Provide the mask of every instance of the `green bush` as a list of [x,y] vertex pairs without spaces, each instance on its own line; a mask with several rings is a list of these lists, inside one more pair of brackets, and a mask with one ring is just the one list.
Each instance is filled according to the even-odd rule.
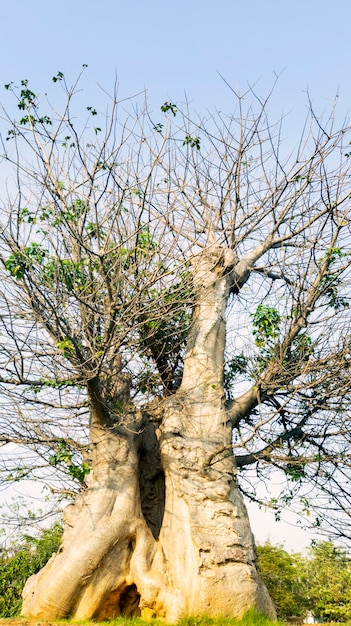
[[306,576],[305,559],[299,554],[289,554],[281,545],[275,546],[268,543],[257,547],[259,572],[268,589],[276,608],[278,618],[285,619],[290,616],[304,616],[310,607],[308,595],[308,582]]
[[336,546],[326,540],[325,542],[319,542],[310,548],[307,569],[308,573],[310,604],[315,615],[321,618],[323,622],[345,622],[351,620],[351,560],[345,549]]
[[268,543],[257,548],[259,570],[276,607],[278,617],[284,619],[293,615],[303,617],[309,610],[320,620],[324,622],[346,622],[351,620],[351,559],[346,551],[330,542],[316,542],[308,551],[306,555],[288,553],[280,546],[275,546]]
[[21,542],[11,550],[4,550],[0,557],[0,617],[14,617],[20,613],[22,600],[21,593],[25,583],[29,576],[39,571],[49,559],[53,552],[57,550],[61,540],[62,534],[62,528],[59,524],[55,524],[52,528],[43,530],[38,538],[27,535],[23,537]]

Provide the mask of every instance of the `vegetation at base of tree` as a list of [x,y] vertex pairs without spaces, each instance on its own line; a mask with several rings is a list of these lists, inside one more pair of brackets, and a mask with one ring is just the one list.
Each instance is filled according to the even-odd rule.
[[351,559],[345,550],[336,546],[329,541],[314,543],[305,555],[297,553],[290,554],[281,546],[275,546],[268,543],[257,547],[259,571],[275,604],[278,617],[284,619],[293,615],[299,617],[306,616],[307,612],[311,612],[315,617],[324,622],[346,622],[351,619]]
[[[205,615],[199,617],[191,616],[184,618],[179,621],[177,626],[282,626],[282,622],[270,620],[268,617],[254,610],[249,610],[243,617],[239,619],[223,617],[212,618]],[[108,620],[109,626],[151,626],[149,622],[137,617],[127,618],[123,617],[124,616]],[[107,622],[93,621],[76,621],[69,620],[68,624],[77,624],[77,626],[104,626]],[[157,619],[152,619],[152,626],[167,626],[164,621]],[[67,624],[67,620],[60,620],[55,624],[63,626]],[[15,621],[16,625],[21,623],[21,618]],[[13,622],[10,618],[7,622],[10,626]],[[41,622],[40,620],[35,623],[40,626]],[[25,625],[29,622],[24,621]],[[42,622],[44,626],[46,622]]]
[[313,605],[316,614],[321,616],[324,621],[342,621],[351,620],[351,561],[345,550],[339,548],[328,542],[322,542],[311,548],[311,554],[312,558],[308,561],[310,585],[310,601]]
[[229,618],[222,617],[212,618],[207,616],[195,617],[190,616],[181,620],[180,621],[178,626],[270,626],[273,624],[279,626],[279,622],[272,622],[266,615],[251,609],[250,611],[246,612],[241,619]]
[[44,529],[38,537],[28,535],[24,535],[20,543],[8,549],[0,549],[0,617],[13,617],[20,614],[22,601],[21,597],[21,593],[25,583],[29,576],[37,572],[43,567],[50,557],[58,548],[61,540],[62,532],[62,527],[58,523],[49,529]]
[[269,591],[274,603],[279,617],[283,619],[292,615],[299,616],[303,616],[309,608],[307,600],[305,575],[304,558],[299,554],[294,555],[289,553],[281,546],[277,546],[267,543],[262,546],[257,546],[259,569],[261,575]]

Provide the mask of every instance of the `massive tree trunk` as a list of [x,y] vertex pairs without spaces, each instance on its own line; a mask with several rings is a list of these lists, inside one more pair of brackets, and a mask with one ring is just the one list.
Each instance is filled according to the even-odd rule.
[[246,510],[236,483],[236,469],[231,447],[231,427],[226,408],[223,386],[223,368],[225,341],[225,312],[230,290],[235,287],[235,258],[231,252],[215,249],[194,259],[193,270],[196,303],[189,335],[182,382],[178,391],[160,402],[158,420],[131,417],[125,422],[112,426],[99,415],[99,407],[93,407],[97,425],[92,430],[92,473],[89,487],[66,512],[64,537],[59,553],[54,555],[42,571],[29,579],[24,590],[23,615],[49,619],[65,617],[104,619],[122,614],[160,617],[171,623],[186,615],[240,615],[250,608],[257,608],[274,618],[274,609],[268,594],[257,573],[254,544]]

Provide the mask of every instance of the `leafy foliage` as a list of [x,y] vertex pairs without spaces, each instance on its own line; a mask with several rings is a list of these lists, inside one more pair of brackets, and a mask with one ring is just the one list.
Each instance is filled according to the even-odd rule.
[[165,113],[170,112],[172,113],[174,117],[176,116],[177,112],[177,108],[175,104],[170,102],[168,102],[166,101],[161,107],[161,111]]
[[292,555],[285,551],[282,546],[275,546],[268,543],[257,547],[259,571],[267,587],[275,605],[278,617],[283,619],[292,615],[303,616],[309,607],[307,592],[307,583],[304,572],[303,559],[300,555]]
[[202,149],[201,148],[201,144],[200,139],[201,138],[192,136],[189,134],[187,134],[183,142],[183,145],[187,145],[191,147],[191,148],[195,148],[198,150]]
[[50,456],[49,461],[51,465],[55,466],[62,465],[66,468],[68,473],[72,478],[77,479],[80,483],[84,483],[85,476],[90,472],[90,468],[89,464],[85,462],[77,463],[74,458],[74,452],[70,448],[68,444],[65,440],[62,440],[58,443],[57,450],[54,454]]
[[314,613],[325,621],[338,621],[342,622],[351,620],[351,560],[347,553],[344,549],[337,547],[330,542],[320,542],[311,547],[307,564],[307,570],[309,585],[308,593],[310,606]]
[[325,271],[320,283],[320,289],[321,295],[325,297],[330,307],[336,310],[336,311],[343,308],[348,308],[350,304],[348,299],[339,295],[339,289],[342,285],[343,282],[341,277],[340,262],[338,267],[338,262],[350,256],[350,253],[345,251],[339,247],[331,247],[325,255],[320,261],[320,265],[324,267]]
[[58,548],[60,544],[62,535],[62,528],[59,524],[55,524],[51,529],[44,529],[38,537],[29,536],[29,535],[24,536],[22,542],[9,550],[3,550],[0,556],[0,617],[13,617],[19,614],[21,609],[21,593],[25,583],[29,576],[37,572],[43,567],[50,557]]
[[271,355],[275,341],[279,335],[280,329],[281,316],[278,312],[276,308],[261,304],[257,306],[256,311],[251,315],[253,324],[253,333],[256,345],[261,349],[262,355],[267,357]]
[[280,546],[275,546],[268,543],[257,547],[259,570],[264,581],[276,606],[278,617],[283,619],[292,615],[305,616],[307,611],[311,611],[316,617],[324,621],[344,622],[351,619],[351,560],[344,549],[336,547],[332,542],[317,542],[311,547],[306,555],[296,554],[290,554]]

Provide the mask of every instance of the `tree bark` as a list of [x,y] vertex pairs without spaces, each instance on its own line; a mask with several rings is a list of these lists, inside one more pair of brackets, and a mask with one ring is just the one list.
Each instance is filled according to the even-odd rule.
[[[266,589],[257,575],[255,548],[246,509],[236,483],[234,458],[230,452],[231,432],[229,428],[220,432],[216,440],[213,436],[210,442],[199,435],[188,435],[185,423],[192,423],[195,413],[191,404],[188,413],[177,397],[170,408],[170,418],[162,428],[161,443],[161,456],[166,478],[166,494],[165,511],[160,536],[160,542],[167,567],[167,619],[172,622],[188,614],[216,616],[221,615],[241,615],[250,608],[255,608],[274,617],[274,610]],[[174,428],[177,415],[182,425],[177,433]],[[216,421],[213,410],[208,415],[208,420]]]
[[[81,619],[92,618],[103,618],[119,614],[122,610],[127,614],[138,613],[139,595],[143,587],[143,574],[149,570],[148,560],[152,555],[154,540],[152,533],[145,521],[141,510],[138,469],[138,457],[133,435],[101,431],[100,441],[95,443],[93,470],[88,490],[80,495],[75,503],[68,506],[65,512],[65,530],[60,550],[39,573],[28,580],[23,593],[23,614],[38,618],[53,619],[70,616]],[[147,594],[152,586],[151,575],[147,581]],[[139,584],[137,593],[134,580]]]
[[187,348],[181,387],[175,395],[168,399],[160,435],[161,460],[165,474],[166,495],[165,510],[160,539],[166,562],[169,594],[167,618],[172,622],[187,614],[228,615],[240,616],[248,609],[255,608],[273,617],[275,612],[267,591],[257,573],[255,549],[247,512],[236,482],[236,467],[231,445],[232,431],[226,408],[223,384],[223,372],[225,341],[225,315],[228,298],[235,282],[235,255],[229,250],[214,249],[208,254],[195,258],[193,265],[194,286],[196,302]]
[[149,419],[127,426],[109,426],[101,415],[92,431],[93,469],[89,487],[66,512],[64,537],[60,550],[39,573],[28,580],[23,593],[23,614],[34,618],[53,619],[64,617],[105,619],[123,614],[162,618],[173,623],[185,615],[238,616],[253,607],[273,617],[275,612],[267,591],[257,574],[254,542],[246,509],[236,482],[236,468],[231,446],[232,432],[223,389],[223,371],[225,340],[225,314],[228,297],[235,281],[235,258],[231,251],[214,250],[195,258],[193,265],[194,287],[196,301],[186,353],[182,383],[177,392],[161,401],[162,420],[158,424]]

